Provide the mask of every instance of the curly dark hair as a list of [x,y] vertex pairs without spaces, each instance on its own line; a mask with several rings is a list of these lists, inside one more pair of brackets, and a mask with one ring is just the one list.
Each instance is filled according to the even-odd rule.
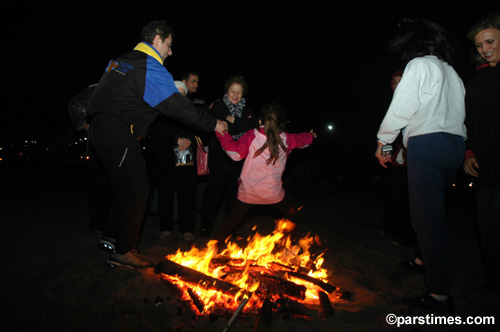
[[142,28],[140,36],[141,40],[146,42],[152,44],[154,39],[156,35],[159,35],[162,41],[170,36],[174,37],[174,30],[163,20],[157,20],[149,23]]
[[390,42],[390,47],[392,51],[400,56],[403,61],[409,61],[417,57],[421,57],[427,55],[433,55],[450,64],[453,63],[454,48],[445,29],[436,23],[426,19],[421,20],[417,19],[411,19],[405,18],[399,22],[398,26],[400,33]]
[[243,90],[243,95],[246,95],[248,91],[248,84],[247,84],[245,79],[244,76],[240,75],[235,75],[230,77],[226,80],[226,81],[224,85],[224,92],[227,93],[230,87],[233,83],[236,83],[242,86]]

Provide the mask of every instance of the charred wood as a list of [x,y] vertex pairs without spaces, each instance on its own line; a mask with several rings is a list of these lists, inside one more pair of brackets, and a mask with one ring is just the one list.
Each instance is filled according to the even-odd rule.
[[187,291],[193,303],[196,307],[198,311],[200,314],[202,313],[204,309],[204,305],[203,303],[195,292],[190,288],[188,288]]
[[210,262],[211,267],[212,266],[221,266],[230,264],[231,265],[242,265],[242,264],[250,262],[251,261],[246,261],[243,259],[234,259],[230,257],[226,256],[218,255],[220,256],[213,257]]
[[277,308],[277,305],[268,298],[265,298],[262,305],[260,310],[256,321],[255,330],[257,330],[261,327],[263,326],[269,328],[271,324],[272,320],[273,310]]
[[320,317],[318,311],[314,309],[309,308],[302,304],[293,300],[284,298],[277,301],[278,305],[277,314],[278,316],[285,315],[300,316],[304,316],[309,317],[313,319],[319,319]]
[[203,273],[171,261],[166,259],[162,259],[156,268],[156,271],[170,276],[174,276],[186,282],[197,285],[205,289],[215,289],[228,295],[235,296],[242,289],[232,284],[209,276]]
[[326,291],[328,293],[333,293],[337,288],[337,287],[330,284],[324,282],[318,279],[301,273],[295,272],[291,271],[293,272],[285,272],[289,275],[287,276],[293,277],[312,283]]
[[249,297],[245,297],[242,301],[229,320],[222,332],[227,332],[232,326],[242,311],[245,306],[248,302],[249,301]]
[[272,295],[285,296],[300,300],[304,300],[307,288],[303,285],[299,285],[279,277],[272,276],[268,275],[264,275],[259,273],[250,273],[251,283],[259,282],[260,284],[258,292],[266,295],[267,296]]
[[334,310],[329,299],[327,294],[326,293],[322,291],[318,291],[318,294],[320,302],[320,312],[323,318],[327,318],[334,315]]

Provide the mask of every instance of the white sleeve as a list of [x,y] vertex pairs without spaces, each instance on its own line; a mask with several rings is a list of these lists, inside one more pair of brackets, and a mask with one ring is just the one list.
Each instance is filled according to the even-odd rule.
[[416,61],[418,58],[409,62],[404,71],[402,78],[395,91],[391,103],[378,131],[377,136],[378,140],[385,144],[390,144],[396,139],[400,131],[409,124],[414,114],[419,110],[421,101],[420,97],[422,81],[424,81],[425,71],[422,65],[422,61]]

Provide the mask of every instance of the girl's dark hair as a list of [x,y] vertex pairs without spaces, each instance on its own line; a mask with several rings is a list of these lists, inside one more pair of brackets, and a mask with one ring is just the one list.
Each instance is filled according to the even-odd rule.
[[261,123],[263,124],[266,137],[266,141],[264,145],[256,151],[254,158],[261,154],[268,147],[270,151],[270,158],[266,160],[266,165],[272,164],[274,165],[279,156],[279,149],[280,145],[285,152],[289,151],[282,140],[280,134],[284,129],[284,125],[286,122],[286,118],[284,110],[278,103],[270,103],[263,107],[260,114]]
[[174,31],[165,21],[161,20],[151,22],[147,25],[142,28],[140,36],[141,41],[144,41],[152,45],[154,39],[156,35],[159,35],[162,41],[170,36],[174,37]]
[[398,26],[400,33],[391,41],[390,46],[391,50],[400,56],[402,60],[409,61],[417,57],[421,57],[427,55],[433,55],[446,62],[452,65],[453,61],[454,48],[451,43],[447,33],[444,28],[437,24],[426,19],[421,20],[405,18],[399,22]]
[[248,84],[247,84],[245,79],[244,76],[240,75],[235,75],[230,77],[226,80],[226,81],[224,85],[224,93],[227,93],[229,89],[232,84],[236,83],[242,86],[243,90],[243,96],[245,96],[248,91]]

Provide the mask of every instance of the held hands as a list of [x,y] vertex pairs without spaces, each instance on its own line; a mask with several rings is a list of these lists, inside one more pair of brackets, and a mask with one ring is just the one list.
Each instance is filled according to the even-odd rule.
[[383,144],[380,142],[378,142],[378,146],[375,152],[375,156],[379,161],[380,164],[385,168],[387,168],[386,163],[391,161],[391,156],[383,156],[382,153],[382,148]]
[[312,133],[313,138],[317,138],[317,134],[313,131],[315,130],[310,130],[311,135]]
[[85,120],[82,125],[84,130],[88,132],[90,127],[90,126]]
[[[234,124],[235,118],[234,116],[229,115],[227,116],[226,117],[226,121],[231,123]],[[252,118],[252,115],[250,115],[247,117],[248,119]]]
[[227,122],[217,119],[217,123],[215,129],[213,130],[219,133],[219,134],[224,135],[224,131],[225,133],[228,129],[228,125]]
[[475,168],[479,168],[479,165],[476,159],[477,158],[469,158],[464,161],[463,168],[466,174],[476,177],[479,175]]

